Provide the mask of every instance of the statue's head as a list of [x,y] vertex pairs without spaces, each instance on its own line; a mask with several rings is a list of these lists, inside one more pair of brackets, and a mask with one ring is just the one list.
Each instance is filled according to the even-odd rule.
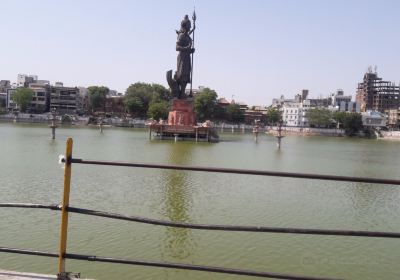
[[186,31],[189,32],[191,28],[191,23],[188,16],[189,15],[185,15],[184,19],[181,22],[181,29],[182,31]]

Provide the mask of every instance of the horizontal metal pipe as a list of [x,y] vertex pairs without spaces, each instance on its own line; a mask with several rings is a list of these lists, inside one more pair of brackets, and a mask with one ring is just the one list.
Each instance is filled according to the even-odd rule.
[[[135,222],[155,225],[172,227],[193,229],[206,230],[232,231],[239,232],[257,232],[280,233],[295,234],[318,235],[345,236],[364,237],[387,238],[400,238],[400,233],[396,232],[365,231],[343,230],[312,229],[302,228],[262,227],[264,226],[246,226],[224,225],[198,224],[167,221],[146,218],[138,216],[132,216],[88,209],[73,207],[68,207],[67,211],[74,213],[108,218]],[[0,203],[0,207],[38,208],[56,210],[60,210],[59,205],[51,205],[15,203]]]
[[177,170],[211,172],[220,173],[242,174],[251,175],[270,176],[294,178],[340,181],[369,183],[380,184],[400,185],[400,180],[359,177],[329,175],[287,172],[269,171],[256,170],[238,169],[226,168],[204,167],[194,167],[173,165],[155,164],[135,163],[119,162],[103,161],[85,160],[72,158],[71,163],[94,165],[112,166],[131,167],[144,168]]
[[219,225],[185,223],[152,219],[136,216],[130,216],[106,212],[94,210],[72,207],[68,207],[67,210],[71,212],[88,215],[97,216],[115,219],[130,221],[155,225],[184,228],[204,230],[234,231],[239,232],[261,232],[278,233],[297,234],[320,235],[346,236],[363,237],[395,238],[400,238],[400,233],[394,232],[361,231],[343,230],[310,229],[302,228],[288,228],[274,227],[252,226]]
[[237,275],[251,276],[267,278],[278,279],[305,280],[336,280],[332,278],[324,278],[308,276],[295,275],[274,273],[268,272],[263,272],[248,270],[228,268],[209,266],[186,264],[178,263],[160,262],[150,261],[132,260],[116,258],[112,258],[91,256],[87,256],[67,253],[65,258],[80,260],[97,261],[101,262],[125,264],[147,266],[153,267],[170,268],[186,270],[209,272]]
[[38,204],[28,203],[0,203],[0,207],[9,208],[30,208],[43,209],[60,210],[60,206],[55,204],[51,205]]
[[53,257],[58,258],[58,254],[54,253],[39,251],[35,250],[21,249],[4,247],[0,247],[0,252],[11,253],[22,254],[27,255],[31,255],[49,257]]
[[[155,267],[187,270],[209,272],[237,275],[251,276],[269,278],[278,279],[301,280],[336,280],[332,278],[325,278],[306,276],[283,274],[267,272],[263,272],[230,268],[197,265],[177,263],[161,262],[137,260],[133,260],[117,258],[103,257],[88,255],[66,253],[64,258],[69,259],[92,261],[111,263],[135,265]],[[0,247],[0,252],[20,254],[41,256],[58,258],[58,254],[47,252],[29,250],[4,247]]]

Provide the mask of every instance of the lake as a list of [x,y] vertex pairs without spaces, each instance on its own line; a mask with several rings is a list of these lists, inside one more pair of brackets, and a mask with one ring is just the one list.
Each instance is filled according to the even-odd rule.
[[[93,166],[73,164],[70,205],[79,207],[158,219],[196,223],[384,231],[400,232],[400,188],[396,186],[242,175],[117,167]],[[63,166],[58,163],[58,156],[64,153],[66,139],[71,136],[74,141],[73,158],[182,165],[219,167],[399,179],[400,143],[366,139],[288,136],[283,139],[281,151],[277,149],[274,136],[261,135],[257,144],[251,134],[233,133],[220,134],[223,141],[218,143],[148,140],[147,130],[106,128],[102,134],[96,128],[64,127],[57,129],[56,140],[51,140],[51,130],[43,125],[37,125],[0,123],[0,202],[23,202],[52,204],[61,202],[63,183]],[[133,259],[175,262],[248,269],[281,273],[354,279],[400,279],[400,240],[396,239],[259,233],[243,233],[181,229],[142,224],[70,213],[67,252]],[[0,208],[0,246],[58,252],[59,241],[60,211]],[[106,279],[253,279],[246,277],[146,267],[67,260],[67,271],[80,272],[84,278]],[[0,269],[56,274],[57,259],[0,253]]]

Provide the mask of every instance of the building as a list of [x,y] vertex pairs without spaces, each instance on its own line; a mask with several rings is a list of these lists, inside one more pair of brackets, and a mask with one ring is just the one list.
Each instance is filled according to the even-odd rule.
[[0,80],[0,93],[6,93],[8,88],[10,88],[11,87],[10,82],[9,80]]
[[6,106],[9,111],[15,110],[17,109],[17,105],[12,99],[12,95],[15,93],[16,89],[17,88],[13,87],[8,89],[7,90],[7,95]]
[[272,101],[272,108],[277,108],[282,107],[285,103],[292,102],[300,102],[300,99],[297,100],[297,94],[295,98],[296,99],[288,99],[283,95],[281,95],[280,98],[274,98]]
[[308,110],[312,108],[323,107],[328,107],[331,102],[331,98],[326,98],[312,99],[308,99],[309,91],[310,90],[304,89],[302,91],[294,96],[294,99],[285,99],[283,95],[279,100],[275,99],[275,105],[280,108],[282,114],[282,118],[283,124],[287,126],[304,127],[308,127],[309,125],[308,119],[306,118],[306,114]]
[[0,80],[0,107],[2,107],[3,108],[7,106],[7,89],[11,88],[10,81],[6,80]]
[[[205,88],[204,86],[200,86],[196,89],[193,88],[192,91],[192,95],[195,96],[199,93],[201,93]],[[190,85],[188,89],[187,87],[185,90],[185,94],[189,96],[190,94]]]
[[379,78],[377,72],[372,72],[371,67],[368,72],[364,74],[363,82],[359,83],[357,90],[356,101],[360,103],[361,111],[364,112],[370,110],[384,113],[385,110],[398,109],[399,107],[399,101],[400,85],[398,86],[391,82],[387,81],[383,81],[382,78]]
[[17,79],[17,87],[28,87],[30,83],[34,83],[38,80],[38,76],[36,75],[30,75],[22,74],[18,74]]
[[379,127],[386,127],[387,123],[387,116],[384,114],[379,112],[373,111],[369,111],[361,113],[362,117],[362,122],[364,127],[376,128]]
[[351,101],[353,96],[349,95],[348,96],[344,95],[344,91],[342,89],[338,89],[335,93],[331,94],[331,106],[334,111],[347,112],[360,112],[360,103]]
[[5,110],[3,109],[6,108],[7,100],[7,93],[1,93],[0,91],[0,111],[1,111]]
[[248,111],[248,105],[246,103],[242,102],[236,102],[233,100],[232,99],[232,104],[235,104],[239,106],[240,109],[244,114],[247,109]]
[[245,110],[244,115],[244,122],[247,124],[254,124],[256,120],[257,121],[260,121],[261,123],[265,123],[267,118],[266,119],[267,110],[265,106],[251,106],[249,109]]
[[125,109],[124,100],[123,96],[108,96],[106,97],[105,106],[105,113],[111,115],[120,115],[120,116],[124,114],[126,110]]
[[77,114],[82,115],[88,114],[87,113],[89,109],[89,103],[88,92],[87,88],[83,87],[78,87],[77,107]]
[[230,102],[225,99],[227,98],[222,97],[223,98],[219,98],[217,101],[217,105],[223,108],[224,108],[228,107],[231,103]]
[[306,99],[301,102],[285,102],[283,106],[281,107],[282,113],[282,120],[284,125],[289,126],[305,127],[309,126],[308,119],[306,118],[306,114],[309,109],[314,108],[315,108],[310,100]]
[[49,82],[45,83],[41,81],[42,82],[36,83],[31,83],[29,84],[29,88],[33,91],[33,95],[32,100],[29,106],[28,107],[28,111],[32,113],[36,113],[39,114],[44,113],[49,111],[50,105],[50,91]]
[[50,109],[55,109],[58,113],[63,114],[76,114],[78,109],[78,103],[79,89],[76,87],[66,87],[50,86]]
[[398,109],[389,109],[391,110],[386,110],[385,113],[386,114],[388,118],[387,119],[387,125],[390,127],[394,128],[398,128],[400,124],[400,110]]
[[344,92],[342,89],[338,89],[336,92],[331,94],[331,105],[335,107],[340,107],[343,102],[348,103],[346,102],[351,102],[352,98],[352,96],[346,96],[345,97]]
[[107,95],[108,97],[112,97],[123,96],[123,95],[122,93],[117,91],[118,90],[109,90],[108,94]]

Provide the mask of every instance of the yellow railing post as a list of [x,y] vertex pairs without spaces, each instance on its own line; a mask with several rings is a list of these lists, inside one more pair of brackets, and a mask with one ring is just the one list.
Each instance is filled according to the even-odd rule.
[[71,163],[73,142],[72,138],[68,138],[66,145],[65,159],[64,182],[63,198],[62,207],[61,221],[60,240],[59,255],[58,270],[59,276],[61,273],[65,273],[65,256],[67,244],[68,215],[67,207],[69,206],[70,187],[71,175]]

